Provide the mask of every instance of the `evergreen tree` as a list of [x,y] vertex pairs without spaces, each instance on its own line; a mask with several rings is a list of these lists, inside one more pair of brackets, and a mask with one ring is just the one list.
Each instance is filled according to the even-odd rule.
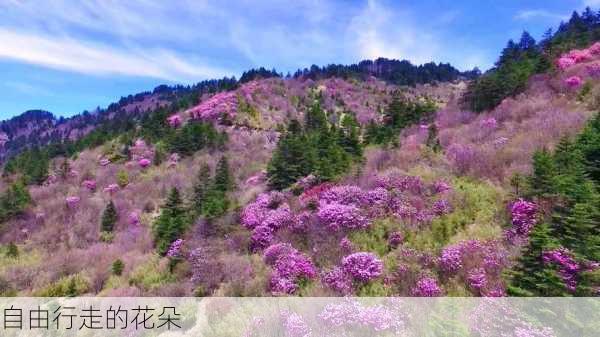
[[184,211],[180,194],[177,188],[172,188],[168,196],[167,200],[154,224],[156,245],[158,252],[162,255],[166,254],[172,242],[179,238],[182,235],[186,228],[186,216]]
[[113,274],[117,276],[121,276],[124,268],[124,264],[122,260],[120,259],[118,259],[114,261],[111,268]]
[[321,98],[320,93],[319,95],[313,104],[305,114],[305,129],[308,131],[321,130],[327,128],[328,123],[327,121],[327,117],[325,113],[321,107]]
[[197,176],[196,184],[194,185],[193,198],[192,202],[195,214],[200,214],[208,191],[210,190],[211,184],[211,172],[210,168],[208,164],[203,164],[200,169]]
[[101,230],[108,233],[112,232],[114,228],[114,226],[117,220],[118,216],[115,206],[112,200],[107,204],[107,205],[102,215],[101,222]]
[[26,187],[22,182],[18,181],[9,186],[9,187],[0,198],[0,221],[5,221],[13,217],[21,214],[31,202],[31,197]]
[[342,119],[341,124],[339,139],[340,144],[345,151],[346,152],[357,157],[361,157],[363,153],[362,145],[360,141],[360,127],[354,116],[350,114],[345,114]]
[[555,193],[554,179],[555,177],[555,168],[552,156],[546,149],[540,151],[536,151],[533,156],[533,174],[529,179],[529,194],[542,197],[549,197]]
[[428,128],[428,136],[426,142],[426,146],[432,150],[432,151],[437,152],[441,151],[441,146],[440,142],[438,138],[438,131],[436,126],[435,123],[431,123]]
[[552,238],[553,235],[549,225],[546,222],[535,226],[530,235],[528,244],[516,267],[511,274],[511,283],[507,290],[509,295],[516,296],[560,296],[564,295],[565,291],[562,281],[555,271],[544,265],[542,258],[543,252],[549,249],[556,248],[557,244]]
[[6,256],[10,258],[15,258],[19,256],[19,251],[17,246],[14,242],[10,242],[12,243],[9,243],[8,248],[7,246]]
[[227,156],[222,156],[217,165],[216,170],[215,177],[214,188],[220,191],[225,192],[231,190],[233,186],[233,178],[230,172]]

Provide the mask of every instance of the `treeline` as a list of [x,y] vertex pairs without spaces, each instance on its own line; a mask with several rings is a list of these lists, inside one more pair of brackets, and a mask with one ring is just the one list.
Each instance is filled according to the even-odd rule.
[[547,72],[552,66],[552,60],[556,59],[559,55],[574,48],[583,48],[600,39],[600,12],[594,12],[589,7],[581,14],[575,11],[568,22],[562,22],[555,32],[551,29],[547,30],[540,41],[536,42],[528,32],[523,32],[520,40],[516,43],[512,40],[507,43],[494,67],[477,79],[471,82],[463,98],[463,106],[477,112],[494,108],[505,98],[514,96],[520,93],[525,89],[528,78],[533,74]]
[[294,72],[294,78],[309,78],[315,80],[334,77],[363,79],[373,76],[392,84],[413,86],[419,84],[430,83],[436,81],[443,82],[452,81],[462,78],[470,79],[478,77],[481,74],[477,68],[466,72],[462,72],[447,63],[437,63],[432,62],[417,66],[406,60],[400,60],[381,58],[374,60],[366,60],[362,61],[357,64],[345,65],[333,64],[321,67],[314,65],[308,68]]
[[331,122],[321,106],[321,98],[317,97],[312,105],[305,114],[304,126],[296,120],[292,120],[283,134],[268,166],[267,171],[268,181],[271,188],[278,189],[283,189],[291,185],[301,178],[313,174],[320,180],[326,181],[334,178],[347,170],[352,163],[362,158],[362,145],[360,139],[360,128],[354,116],[348,113],[343,115],[339,126]]
[[[520,296],[562,296],[566,295],[589,296],[597,295],[597,290],[600,285],[600,268],[587,268],[591,263],[600,261],[600,114],[598,114],[574,141],[563,139],[553,153],[542,149],[533,156],[533,173],[527,180],[526,197],[533,199],[547,211],[531,231],[528,244],[519,263],[512,273],[509,294]],[[562,260],[569,263],[568,267],[561,267],[543,260],[543,253],[552,250],[566,248],[571,256],[563,254]],[[568,289],[564,283],[567,276],[572,287],[576,285],[576,289]]]
[[49,163],[51,159],[60,156],[70,157],[84,150],[102,145],[109,141],[116,139],[125,147],[119,157],[127,157],[127,149],[138,138],[143,138],[151,142],[160,144],[158,154],[163,156],[165,152],[176,152],[181,155],[188,155],[207,147],[222,147],[227,142],[226,133],[220,133],[209,123],[191,122],[178,129],[174,129],[168,125],[166,118],[173,113],[192,106],[191,94],[182,96],[171,104],[134,118],[125,114],[116,114],[112,119],[108,119],[86,135],[74,141],[68,141],[55,142],[45,146],[37,147],[24,151],[8,160],[4,167],[3,175],[19,174],[26,184],[42,184],[48,176]]

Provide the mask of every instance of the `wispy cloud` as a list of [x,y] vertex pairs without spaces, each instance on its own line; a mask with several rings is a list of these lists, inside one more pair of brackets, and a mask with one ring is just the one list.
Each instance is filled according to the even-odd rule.
[[170,80],[178,80],[202,77],[215,77],[223,75],[226,71],[195,64],[188,62],[178,55],[168,50],[159,49],[153,50],[117,49],[103,44],[86,42],[66,37],[53,37],[27,33],[16,32],[0,28],[0,57],[53,68],[100,75],[105,74],[114,74],[152,77]]
[[266,0],[262,1],[240,0],[233,6],[225,6],[213,0],[184,0],[170,2],[143,0],[115,1],[93,0],[78,2],[63,0],[39,2],[15,1],[0,3],[0,57],[45,67],[87,74],[139,76],[186,82],[207,78],[238,74],[249,67],[262,66],[275,66],[290,70],[314,64],[347,63],[366,58],[386,57],[407,59],[416,63],[443,60],[442,54],[450,47],[438,33],[456,20],[461,11],[453,10],[442,13],[426,27],[415,19],[415,15],[396,4],[371,0],[365,3],[352,3],[341,1],[297,0],[292,2],[283,0]]
[[564,20],[568,19],[568,16],[561,14],[550,12],[546,10],[540,9],[533,9],[529,10],[521,10],[515,15],[515,19],[520,20],[526,20],[542,18],[542,19],[557,20]]

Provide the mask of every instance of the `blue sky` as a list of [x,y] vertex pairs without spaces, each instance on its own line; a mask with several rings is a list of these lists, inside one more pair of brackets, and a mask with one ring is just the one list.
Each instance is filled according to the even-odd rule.
[[518,38],[524,28],[537,38],[549,27],[555,27],[563,19],[567,20],[573,10],[580,10],[588,5],[595,9],[600,8],[600,0],[523,1],[515,0],[431,0],[409,1],[375,0],[356,1],[282,0],[180,0],[176,1],[142,0],[115,1],[107,0],[0,0],[0,119],[5,119],[29,109],[44,109],[59,115],[68,116],[116,101],[122,96],[152,89],[158,84],[194,83],[204,79],[238,75],[250,68],[263,66],[285,72],[317,64],[341,63],[346,64],[381,56],[390,58],[407,59],[417,64],[430,61],[449,62],[463,70],[478,66],[484,70],[491,65],[509,38]]

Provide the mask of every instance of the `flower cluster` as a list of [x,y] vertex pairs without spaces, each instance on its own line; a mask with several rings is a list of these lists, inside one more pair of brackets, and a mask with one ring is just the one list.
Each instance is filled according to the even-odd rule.
[[96,182],[93,180],[84,180],[82,183],[83,186],[91,191],[94,191],[96,188]]
[[567,248],[559,248],[552,250],[543,252],[542,259],[545,264],[554,264],[558,266],[558,272],[566,287],[570,291],[575,291],[577,284],[577,273],[581,270],[581,266],[575,260],[572,253]]
[[530,231],[536,223],[537,206],[533,203],[522,199],[517,199],[510,207],[512,228],[506,231],[506,236],[509,241],[514,243],[527,237]]
[[173,258],[177,258],[181,257],[181,251],[184,241],[183,239],[176,239],[170,246],[166,254],[167,257]]
[[347,229],[351,230],[356,229],[363,229],[369,226],[369,220],[364,216],[359,208],[353,205],[347,205],[334,202],[330,203],[322,204],[319,208],[317,215],[321,223],[331,231],[337,231],[341,229]]
[[65,199],[65,200],[68,207],[72,209],[77,208],[79,204],[80,200],[80,198],[76,196],[70,196]]
[[497,126],[497,120],[493,117],[489,117],[491,118],[487,118],[483,119],[480,123],[480,126],[485,129],[495,129]]
[[447,191],[451,190],[451,186],[446,182],[441,180],[437,181],[435,181],[432,186],[433,191],[438,194],[441,193],[447,192]]
[[415,287],[411,291],[412,296],[421,297],[434,297],[441,296],[442,292],[436,280],[431,277],[426,276],[421,278],[417,281]]
[[435,202],[432,206],[432,211],[435,215],[439,216],[450,213],[452,211],[452,207],[448,201],[444,199],[440,199]]
[[501,275],[502,271],[508,264],[508,256],[507,251],[500,246],[496,241],[490,241],[484,242],[476,240],[467,240],[447,247],[442,250],[439,260],[439,266],[442,271],[449,275],[457,274],[462,276],[470,288],[477,293],[487,296],[495,296],[494,293],[503,292],[502,288]]
[[111,162],[110,160],[106,158],[102,158],[99,162],[100,165],[102,166],[106,166],[110,164]]
[[129,147],[129,151],[132,161],[137,162],[141,165],[141,160],[145,159],[149,161],[149,159],[154,158],[154,149],[150,146],[142,139],[137,139],[132,146]]
[[598,62],[596,62],[586,66],[586,69],[589,75],[590,76],[596,78],[600,77],[600,63]]
[[133,211],[128,214],[128,221],[130,225],[138,225],[140,222],[140,215],[139,211]]
[[118,184],[109,184],[108,186],[103,189],[103,192],[111,194],[119,190],[119,188]]
[[578,76],[571,76],[564,81],[567,86],[571,88],[576,88],[582,85],[583,84],[583,80]]
[[231,120],[236,117],[238,102],[237,97],[235,92],[220,92],[202,102],[197,106],[189,110],[188,111],[193,119],[208,120],[223,120],[223,118]]
[[403,242],[404,238],[403,234],[400,232],[391,232],[388,238],[388,243],[390,247],[395,248],[397,247]]
[[320,201],[324,203],[337,203],[345,205],[360,204],[363,197],[363,191],[360,187],[352,185],[341,185],[332,187],[325,191],[320,195]]
[[342,266],[343,270],[355,279],[359,281],[367,282],[368,281],[378,277],[382,274],[383,266],[382,261],[374,254],[369,252],[358,252],[347,256],[342,259]]
[[353,290],[351,277],[341,268],[336,266],[331,270],[323,275],[321,279],[324,284],[333,290],[341,294],[346,295],[350,294]]
[[167,118],[167,122],[170,126],[175,128],[179,127],[182,123],[182,119],[180,115],[176,114],[175,114],[173,115],[172,115]]
[[269,255],[264,257],[265,261],[270,263],[273,268],[269,284],[272,292],[282,294],[292,294],[298,290],[298,282],[303,279],[311,279],[317,276],[317,270],[308,256],[305,255],[290,246],[284,244],[267,250]]
[[151,165],[151,161],[149,159],[143,158],[139,160],[138,163],[141,168],[146,168]]

